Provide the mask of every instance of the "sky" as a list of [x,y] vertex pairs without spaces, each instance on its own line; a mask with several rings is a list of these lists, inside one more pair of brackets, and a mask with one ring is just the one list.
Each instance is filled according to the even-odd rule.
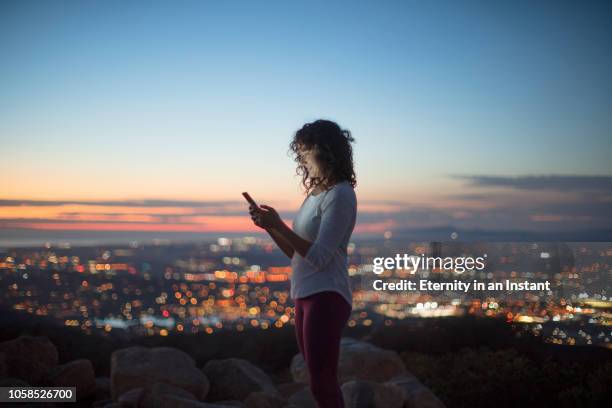
[[449,226],[459,229],[550,231],[612,230],[612,5],[608,2],[550,1],[355,1],[345,2],[229,1],[131,2],[109,1],[4,1],[0,3],[0,134],[2,189],[0,193],[0,235],[10,236],[17,229],[35,233],[45,230],[255,232],[240,193],[247,190],[258,202],[273,205],[289,223],[304,198],[292,156],[287,152],[292,135],[305,123],[321,118],[334,120],[353,134],[359,208],[356,234]]

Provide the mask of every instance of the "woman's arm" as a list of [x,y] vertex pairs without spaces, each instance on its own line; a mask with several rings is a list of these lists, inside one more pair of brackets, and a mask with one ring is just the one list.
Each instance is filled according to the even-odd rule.
[[[279,230],[280,223],[284,225],[282,220],[276,211],[276,210],[271,207],[264,205],[257,207],[251,205],[249,208],[249,212],[255,224],[266,231],[286,256],[292,259],[295,251],[292,245]],[[262,223],[261,215],[265,215],[268,222]],[[261,208],[263,208],[267,210],[263,214]]]
[[293,258],[294,250],[293,248],[277,230],[273,228],[267,228],[266,230],[280,249],[291,259]]
[[316,270],[323,270],[333,257],[347,231],[351,226],[356,214],[356,198],[353,190],[335,190],[325,197],[321,206],[322,213],[318,233],[314,242],[310,242],[300,237],[278,217],[273,226],[305,260]]
[[318,233],[314,243],[302,238],[289,227],[283,221],[274,208],[264,205],[259,206],[265,211],[257,210],[258,225],[263,225],[266,230],[270,229],[275,231],[279,236],[279,240],[284,240],[300,255],[317,270],[321,270],[330,262],[344,235],[356,214],[356,200],[354,191],[350,190],[341,191],[337,189],[324,197],[321,207],[321,220]]
[[[334,190],[324,198],[321,207],[321,221],[317,236],[314,242],[307,241],[298,235],[284,223],[282,219],[275,215],[271,215],[271,225],[293,248],[300,255],[317,270],[322,270],[329,263],[356,215],[357,209],[357,203],[354,191],[350,190]],[[263,205],[264,209],[275,212],[273,208]]]
[[272,228],[279,236],[284,242],[290,246],[292,251],[292,256],[294,250],[298,252],[304,258],[312,244],[312,243],[302,238],[298,235],[280,219],[279,220],[276,225]]

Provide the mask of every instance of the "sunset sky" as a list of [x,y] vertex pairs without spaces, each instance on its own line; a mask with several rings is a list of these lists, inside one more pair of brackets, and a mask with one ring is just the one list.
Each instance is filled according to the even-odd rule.
[[473,1],[253,2],[4,1],[0,3],[0,145],[1,149],[0,236],[8,237],[18,229],[67,230],[210,232],[255,232],[240,193],[248,190],[257,201],[276,207],[289,223],[304,198],[288,147],[293,133],[308,121],[322,118],[333,119],[353,133],[359,204],[357,233],[451,226],[458,229],[557,231],[612,230],[612,6],[610,2],[538,1],[493,2]]

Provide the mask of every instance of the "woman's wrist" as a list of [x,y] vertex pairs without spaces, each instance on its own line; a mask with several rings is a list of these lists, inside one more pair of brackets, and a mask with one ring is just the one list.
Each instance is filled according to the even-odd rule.
[[280,231],[285,224],[284,223],[280,217],[277,219],[276,219],[274,223],[269,227],[271,230]]

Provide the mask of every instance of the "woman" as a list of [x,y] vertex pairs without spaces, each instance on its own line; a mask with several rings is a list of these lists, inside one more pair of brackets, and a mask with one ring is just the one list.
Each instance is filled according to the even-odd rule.
[[302,183],[307,195],[289,229],[273,207],[265,205],[258,207],[249,206],[249,211],[255,224],[267,231],[279,247],[291,260],[292,269],[290,294],[295,303],[295,326],[298,345],[308,368],[311,391],[319,408],[337,408],[344,407],[343,397],[338,383],[337,374],[341,334],[352,310],[352,295],[348,273],[347,246],[355,225],[357,204],[354,188],[356,184],[351,144],[354,140],[349,131],[341,129],[334,121],[318,120],[307,124],[296,132],[290,146],[296,157],[298,175],[302,175]]

